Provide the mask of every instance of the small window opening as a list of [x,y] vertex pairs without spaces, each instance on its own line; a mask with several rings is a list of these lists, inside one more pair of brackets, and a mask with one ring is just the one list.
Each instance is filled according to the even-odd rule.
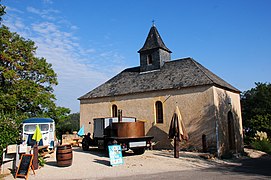
[[150,65],[153,63],[152,56],[153,55],[148,55],[147,58],[147,64]]
[[113,104],[115,105],[112,105],[112,117],[117,117],[118,113],[118,110],[117,105]]
[[156,123],[163,123],[163,106],[161,101],[157,101],[155,104],[156,110]]

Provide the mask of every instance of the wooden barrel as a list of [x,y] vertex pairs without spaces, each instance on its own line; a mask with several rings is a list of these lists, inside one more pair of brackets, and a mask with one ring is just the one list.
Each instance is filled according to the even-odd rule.
[[57,161],[57,165],[61,167],[71,166],[72,164],[72,160],[73,156],[72,151],[72,147],[69,143],[68,145],[61,145],[57,146],[56,157]]

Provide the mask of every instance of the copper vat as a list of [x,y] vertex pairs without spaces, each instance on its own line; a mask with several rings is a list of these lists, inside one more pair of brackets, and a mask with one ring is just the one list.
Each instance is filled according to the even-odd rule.
[[139,122],[122,122],[112,123],[112,128],[116,134],[114,134],[118,137],[131,137],[135,138],[136,137],[140,137],[145,136],[145,133],[144,122],[137,121]]

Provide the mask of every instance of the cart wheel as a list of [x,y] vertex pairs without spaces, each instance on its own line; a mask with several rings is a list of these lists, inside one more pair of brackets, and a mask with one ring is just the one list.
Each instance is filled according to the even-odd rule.
[[89,149],[89,145],[86,139],[84,138],[83,137],[82,143],[82,147],[83,151],[88,151]]
[[145,148],[135,148],[137,149],[132,149],[134,153],[134,154],[139,155],[144,154],[145,150]]

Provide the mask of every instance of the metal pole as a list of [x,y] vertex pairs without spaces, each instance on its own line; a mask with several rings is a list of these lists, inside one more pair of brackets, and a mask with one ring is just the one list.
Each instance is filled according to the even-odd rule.
[[118,111],[118,122],[122,122],[122,110],[120,108]]

